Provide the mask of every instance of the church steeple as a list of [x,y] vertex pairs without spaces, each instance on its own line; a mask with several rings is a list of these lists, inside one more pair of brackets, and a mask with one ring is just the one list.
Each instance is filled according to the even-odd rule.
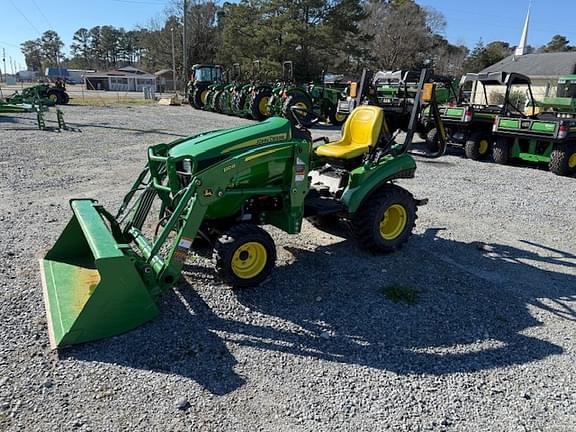
[[522,35],[519,44],[516,49],[515,52],[515,56],[521,56],[525,54],[526,52],[527,41],[528,35],[529,24],[531,9],[531,1],[530,3],[526,17],[526,18]]

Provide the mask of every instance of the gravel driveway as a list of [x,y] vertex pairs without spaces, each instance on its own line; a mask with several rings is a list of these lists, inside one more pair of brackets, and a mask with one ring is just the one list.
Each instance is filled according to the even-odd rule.
[[[245,124],[249,121],[178,107],[65,107],[66,120],[78,130],[60,133],[37,131],[30,113],[0,118],[0,431],[189,431],[574,431],[576,425],[576,179],[558,177],[542,169],[468,161],[457,150],[438,160],[418,159],[417,178],[401,182],[419,198],[430,198],[429,205],[420,208],[416,232],[404,249],[388,257],[366,254],[344,237],[323,233],[306,223],[301,235],[291,236],[270,228],[278,249],[278,267],[269,281],[257,289],[233,291],[221,283],[207,259],[190,259],[181,283],[162,299],[160,317],[125,335],[57,352],[49,351],[38,264],[38,259],[53,243],[72,214],[66,201],[73,197],[94,197],[113,210],[145,162],[145,147],[199,131]],[[399,284],[419,293],[415,304],[396,303],[382,294],[385,287]]]

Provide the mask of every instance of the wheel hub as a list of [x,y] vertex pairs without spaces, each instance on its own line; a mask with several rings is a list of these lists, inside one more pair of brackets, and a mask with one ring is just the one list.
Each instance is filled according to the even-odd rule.
[[488,141],[484,139],[485,140],[481,140],[479,144],[479,153],[482,154],[482,155],[488,153],[489,143]]
[[267,261],[267,252],[265,248],[261,243],[255,242],[248,242],[238,247],[233,256],[231,266],[235,275],[243,279],[250,279],[255,277],[263,271]]
[[572,168],[576,168],[576,153],[573,153],[570,157],[568,162],[569,168],[574,169]]
[[261,98],[259,103],[258,106],[259,112],[263,115],[267,115],[268,113],[268,107],[269,97],[265,97]]
[[401,204],[395,204],[387,208],[379,225],[380,234],[384,240],[394,240],[402,233],[406,226],[407,222],[407,211]]

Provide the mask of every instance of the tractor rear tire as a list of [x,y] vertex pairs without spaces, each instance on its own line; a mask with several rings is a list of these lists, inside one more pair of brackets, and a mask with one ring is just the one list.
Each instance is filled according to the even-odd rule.
[[272,92],[269,88],[264,88],[257,91],[252,100],[251,105],[251,115],[255,120],[260,121],[267,119],[269,115],[267,108],[265,112],[261,110],[261,105],[268,105],[268,99],[272,96]]
[[493,146],[492,151],[492,155],[494,162],[500,164],[504,165],[508,165],[511,161],[511,157],[512,141],[510,138],[502,137],[497,137]]
[[[303,126],[308,127],[312,124],[313,118],[309,112],[302,112],[302,114],[294,114],[291,109],[291,107],[300,105],[308,111],[312,111],[313,107],[313,104],[309,97],[302,93],[297,92],[287,97],[283,105],[282,110],[282,115],[287,119],[294,125],[301,123]],[[299,117],[296,119],[295,117]]]
[[213,111],[219,113],[223,114],[222,106],[222,102],[223,92],[224,91],[220,90],[215,93],[213,101]]
[[549,163],[549,168],[552,173],[561,176],[571,176],[576,174],[576,144],[572,143],[573,144],[566,144],[559,146],[557,143],[552,151]]
[[478,132],[471,135],[466,142],[464,147],[466,158],[473,160],[485,160],[489,155],[491,151],[491,147],[490,143],[491,139],[485,134]]
[[234,226],[217,239],[213,256],[216,262],[216,271],[225,282],[234,287],[245,288],[259,285],[267,279],[275,266],[276,256],[276,248],[273,240],[267,232],[258,226],[250,224],[240,224]]
[[392,184],[387,184],[366,199],[351,219],[352,230],[360,245],[370,251],[378,253],[389,253],[400,249],[407,241],[411,235],[417,218],[417,206],[414,197],[407,190]]
[[202,109],[204,104],[202,102],[202,93],[207,90],[206,89],[202,89],[197,87],[195,87],[192,92],[191,99],[190,97],[191,106],[196,109]]
[[348,114],[342,114],[337,112],[337,108],[333,106],[330,110],[329,115],[329,120],[332,125],[336,126],[340,126],[345,123],[346,119],[348,118]]
[[46,94],[46,97],[55,105],[59,104],[61,99],[59,90],[53,89],[49,89]]

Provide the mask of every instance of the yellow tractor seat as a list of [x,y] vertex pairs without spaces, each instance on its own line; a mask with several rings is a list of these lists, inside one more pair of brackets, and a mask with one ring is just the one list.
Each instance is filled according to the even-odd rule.
[[374,106],[361,106],[353,110],[343,126],[343,133],[341,139],[318,147],[315,151],[318,156],[322,157],[348,160],[359,157],[366,153],[369,149],[377,144],[380,134],[384,119],[384,113],[382,108]]

